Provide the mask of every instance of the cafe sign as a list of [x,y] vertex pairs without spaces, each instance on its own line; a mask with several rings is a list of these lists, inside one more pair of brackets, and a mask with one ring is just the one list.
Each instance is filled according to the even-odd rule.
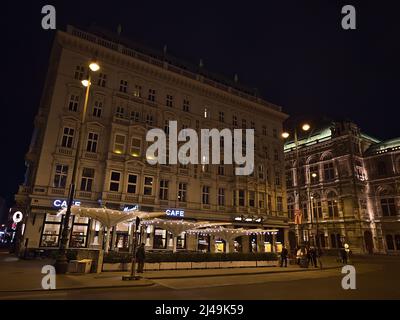
[[171,217],[184,218],[185,214],[185,212],[184,210],[174,209],[167,209],[165,212],[168,217]]

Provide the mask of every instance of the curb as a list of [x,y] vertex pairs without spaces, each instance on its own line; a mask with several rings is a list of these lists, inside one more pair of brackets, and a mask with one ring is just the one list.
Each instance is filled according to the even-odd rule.
[[[71,287],[57,288],[53,290],[36,289],[18,290],[11,290],[1,291],[0,289],[0,294],[5,293],[15,293],[36,292],[46,292],[67,291],[79,290],[98,289],[119,288],[144,287],[148,287],[153,286],[156,284],[154,283],[147,283],[143,284],[138,284],[116,285],[110,286],[112,285],[102,286],[89,286],[75,287]],[[0,299],[1,301],[1,297],[0,295]]]
[[176,275],[168,276],[160,276],[150,277],[146,278],[144,275],[145,279],[152,280],[171,279],[194,278],[218,277],[231,276],[247,275],[270,274],[294,273],[299,272],[303,272],[318,271],[334,269],[340,268],[340,266],[336,266],[338,267],[330,267],[310,269],[309,268],[303,269],[286,270],[278,271],[262,271],[247,273],[239,272],[235,273],[223,274],[214,274],[190,275],[186,275],[180,276]]

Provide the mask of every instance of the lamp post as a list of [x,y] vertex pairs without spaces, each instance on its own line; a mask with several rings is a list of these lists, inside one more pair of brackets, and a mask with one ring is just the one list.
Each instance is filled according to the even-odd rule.
[[[295,208],[296,212],[300,212],[300,194],[301,190],[299,180],[300,167],[299,166],[299,143],[298,138],[297,127],[295,127],[294,130],[294,140],[296,156],[296,180],[297,194],[295,197]],[[300,224],[296,223],[296,234],[297,246],[299,246],[300,242],[300,230],[299,225]],[[301,126],[302,131],[306,132],[310,130],[311,126],[306,123]],[[282,134],[282,138],[287,139],[291,136],[288,132],[283,132]]]
[[57,274],[64,274],[67,272],[68,264],[68,260],[66,254],[66,250],[69,237],[69,223],[71,215],[71,208],[73,204],[76,187],[76,182],[77,170],[82,142],[83,134],[83,127],[85,120],[91,84],[91,75],[90,71],[95,72],[100,71],[100,66],[95,62],[91,62],[89,65],[88,79],[82,80],[82,84],[86,89],[84,104],[80,123],[78,128],[79,132],[77,147],[75,154],[72,170],[72,174],[67,204],[67,208],[64,219],[63,224],[59,252],[55,265],[56,270]]

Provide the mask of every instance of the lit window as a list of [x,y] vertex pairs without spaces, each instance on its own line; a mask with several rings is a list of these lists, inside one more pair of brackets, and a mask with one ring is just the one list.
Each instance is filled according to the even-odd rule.
[[142,96],[142,87],[139,85],[135,85],[134,94],[135,97],[141,98]]
[[134,157],[140,157],[141,155],[141,139],[136,138],[132,138],[131,145],[131,155]]
[[204,118],[208,118],[209,117],[208,110],[206,107],[204,110]]
[[120,154],[124,154],[125,152],[125,136],[123,135],[117,134],[115,135],[114,148],[114,153]]

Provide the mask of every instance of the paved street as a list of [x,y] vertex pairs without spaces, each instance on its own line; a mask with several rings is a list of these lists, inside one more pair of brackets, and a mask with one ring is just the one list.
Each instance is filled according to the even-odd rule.
[[[244,270],[238,269],[226,271],[219,270],[220,275],[214,271],[206,271],[214,273],[211,277],[197,276],[180,278],[175,276],[166,276],[162,279],[153,279],[141,280],[139,287],[118,287],[108,288],[63,290],[51,291],[0,292],[0,299],[153,299],[253,299],[400,299],[400,279],[398,272],[400,265],[400,257],[358,257],[353,260],[357,273],[357,290],[343,290],[341,286],[341,280],[343,276],[339,267],[325,270],[313,270],[290,272],[273,272],[273,268],[266,271],[271,273],[254,273],[261,270]],[[22,271],[14,267],[19,264],[10,257],[3,254],[0,263],[1,279],[3,284],[8,281],[18,281],[18,274],[21,278]],[[107,287],[107,279],[115,281],[117,277],[114,273],[99,276],[93,281],[102,281]],[[33,276],[39,269],[32,269],[32,277],[27,277],[28,281],[39,283],[37,276]],[[79,276],[73,276],[77,281],[79,281]],[[156,276],[148,274],[149,279]],[[236,274],[243,271],[242,275]]]

